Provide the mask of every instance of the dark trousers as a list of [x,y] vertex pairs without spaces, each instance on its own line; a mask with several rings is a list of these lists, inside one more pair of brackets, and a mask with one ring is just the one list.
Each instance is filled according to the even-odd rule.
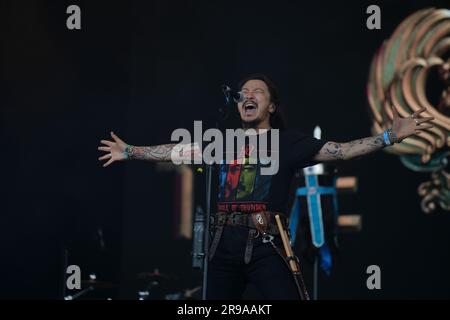
[[[248,228],[236,226],[225,226],[220,242],[213,258],[209,263],[208,272],[207,299],[212,300],[231,300],[242,299],[243,294],[248,284],[253,285],[258,292],[261,299],[300,300],[296,284],[292,273],[282,257],[277,253],[270,243],[263,243],[261,234],[254,240],[254,244],[252,258],[249,264],[244,264],[244,256],[248,233]],[[278,236],[274,241],[278,248],[282,248],[281,240]]]

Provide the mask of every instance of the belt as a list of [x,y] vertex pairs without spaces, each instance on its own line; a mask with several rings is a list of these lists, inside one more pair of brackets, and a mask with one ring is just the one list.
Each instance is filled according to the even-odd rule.
[[210,261],[213,257],[220,241],[224,226],[244,226],[249,228],[249,232],[245,250],[244,261],[247,265],[250,262],[253,249],[253,242],[259,232],[264,238],[262,239],[273,239],[273,235],[279,235],[280,233],[274,216],[279,215],[285,230],[288,225],[288,220],[284,214],[276,212],[266,211],[251,213],[232,212],[234,213],[219,212],[211,216],[211,225],[215,230],[209,254]]
[[288,220],[286,216],[282,213],[275,212],[269,211],[263,211],[261,212],[251,213],[247,213],[235,212],[231,213],[219,212],[211,216],[211,224],[213,227],[230,226],[245,226],[250,228],[259,231],[264,234],[265,233],[273,235],[278,235],[279,231],[275,220],[275,216],[279,215],[282,223],[285,228],[288,226]]

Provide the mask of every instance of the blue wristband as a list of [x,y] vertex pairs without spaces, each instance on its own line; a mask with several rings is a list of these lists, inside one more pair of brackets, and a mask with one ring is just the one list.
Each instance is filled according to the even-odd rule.
[[386,129],[383,134],[384,141],[387,146],[390,146],[392,144],[390,140],[389,139],[388,133]]

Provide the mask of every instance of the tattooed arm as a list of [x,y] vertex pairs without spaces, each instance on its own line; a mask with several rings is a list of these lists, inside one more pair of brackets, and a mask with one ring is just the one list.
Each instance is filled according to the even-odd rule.
[[116,161],[123,161],[132,159],[154,161],[167,161],[171,160],[171,156],[172,150],[176,144],[168,144],[155,146],[141,147],[129,145],[112,132],[111,134],[113,141],[105,140],[101,140],[102,146],[98,147],[98,150],[107,152],[106,154],[98,158],[100,160],[109,160],[102,166],[105,167]]
[[[383,136],[383,134],[375,136],[356,140],[346,143],[327,142],[313,159],[314,160],[319,162],[339,160],[347,160],[351,159],[372,153],[386,147]],[[392,135],[389,139],[392,143],[400,142],[404,139],[415,134],[419,134],[424,130],[433,128],[433,124],[429,122],[435,119],[433,117],[418,117],[427,109],[424,107],[416,111],[408,117],[402,118],[399,114],[396,107],[392,106],[393,119],[391,131]]]
[[381,134],[376,136],[355,140],[347,143],[327,142],[321,149],[313,159],[313,160],[321,162],[329,161],[342,160],[347,160],[351,159],[372,153],[381,149],[385,147],[386,145],[383,138],[383,134]]
[[193,160],[201,159],[201,154],[200,149],[197,143],[189,144],[185,143],[183,144],[166,144],[154,146],[142,146],[144,147],[126,145],[125,152],[127,159],[145,160],[150,161],[171,161],[177,164],[181,164],[185,159],[189,163]]
[[102,146],[98,147],[98,150],[108,152],[97,159],[100,161],[109,160],[102,165],[105,167],[116,161],[122,161],[134,159],[136,160],[159,161],[175,161],[173,162],[181,161],[185,159],[196,159],[201,157],[201,153],[197,144],[168,144],[153,146],[132,146],[127,144],[111,131],[111,136],[114,141],[105,140],[101,140]]
[[163,144],[165,145],[149,146],[129,146],[126,149],[129,159],[141,160],[154,161],[170,161],[173,148],[177,145],[175,144]]

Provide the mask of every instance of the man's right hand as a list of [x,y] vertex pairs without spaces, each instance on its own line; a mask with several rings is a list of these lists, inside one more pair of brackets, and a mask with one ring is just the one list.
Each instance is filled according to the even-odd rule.
[[99,161],[108,160],[107,162],[103,164],[103,167],[106,167],[116,161],[122,161],[127,160],[127,157],[125,151],[127,144],[123,141],[111,131],[111,136],[114,141],[105,140],[101,140],[102,146],[98,147],[98,150],[107,152],[108,153],[98,158]]

